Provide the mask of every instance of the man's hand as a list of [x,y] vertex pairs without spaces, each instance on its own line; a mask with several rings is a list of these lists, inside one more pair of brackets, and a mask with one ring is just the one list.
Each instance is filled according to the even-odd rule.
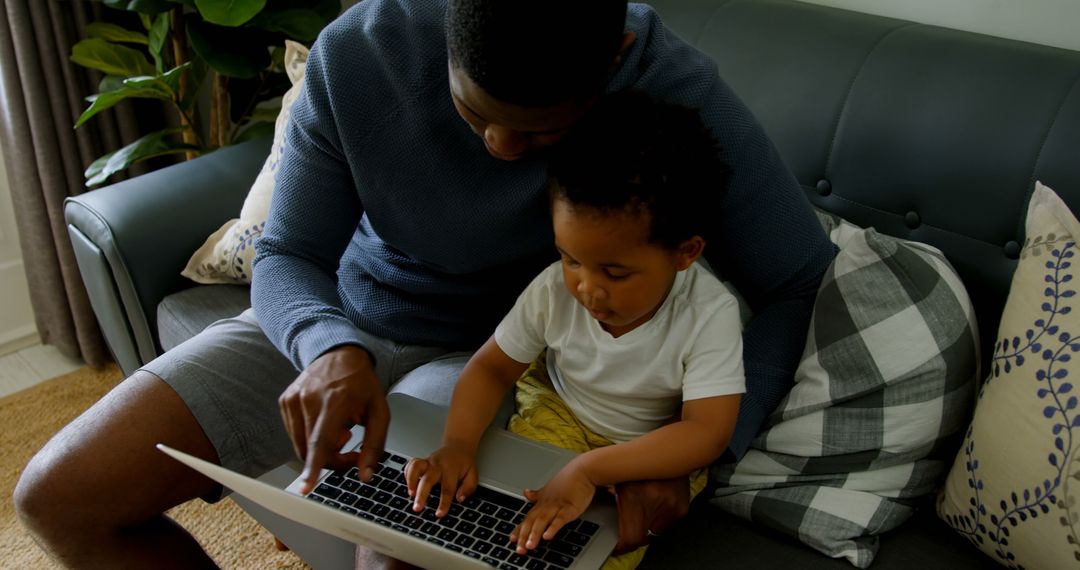
[[475,445],[471,447],[462,443],[449,443],[437,450],[427,459],[412,459],[405,468],[406,481],[410,496],[414,497],[413,509],[417,512],[422,511],[433,488],[437,483],[441,488],[440,498],[436,511],[438,518],[448,514],[451,504],[455,498],[460,501],[474,492],[479,481],[475,463],[476,449]]
[[[298,457],[305,461],[301,492],[306,493],[312,489],[323,466],[338,469],[354,464],[359,468],[362,480],[368,480],[383,451],[390,415],[381,383],[376,375],[368,352],[360,347],[348,345],[335,348],[325,353],[309,365],[278,399],[282,417]],[[340,454],[340,448],[349,440],[351,424],[364,425],[364,443],[360,453]]]
[[672,479],[655,481],[634,481],[622,483],[615,486],[619,521],[619,536],[614,553],[619,554],[631,551],[650,542],[650,534],[659,535],[688,513],[690,497],[689,478],[685,476]]
[[542,539],[551,541],[565,524],[578,518],[589,506],[595,493],[596,486],[585,473],[580,457],[564,466],[544,487],[537,491],[525,490],[525,498],[535,503],[525,518],[510,535],[510,541],[517,543],[516,553],[523,554],[539,546]]

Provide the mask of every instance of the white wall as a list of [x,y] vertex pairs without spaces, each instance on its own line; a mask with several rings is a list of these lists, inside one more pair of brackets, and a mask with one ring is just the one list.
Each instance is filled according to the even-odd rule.
[[4,162],[0,159],[0,355],[36,343],[37,333],[30,302],[28,290],[14,217],[14,212],[5,169]]
[[1080,0],[802,0],[811,3],[825,5],[947,27],[1075,50],[1080,50]]
[[[807,2],[908,20],[1075,50],[1080,50],[1080,0],[801,0]],[[342,0],[343,10],[360,0]]]

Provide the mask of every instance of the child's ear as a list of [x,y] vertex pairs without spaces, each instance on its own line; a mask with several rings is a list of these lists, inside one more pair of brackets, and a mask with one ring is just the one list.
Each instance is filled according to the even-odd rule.
[[702,255],[705,245],[705,240],[701,237],[696,235],[680,243],[676,251],[676,270],[681,271],[687,269]]

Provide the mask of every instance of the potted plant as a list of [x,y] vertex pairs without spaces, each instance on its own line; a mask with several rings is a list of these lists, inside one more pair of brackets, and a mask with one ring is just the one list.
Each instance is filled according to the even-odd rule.
[[[101,0],[109,9],[124,11],[133,25],[95,22],[87,26],[87,37],[72,47],[71,58],[74,63],[104,73],[97,92],[86,98],[90,105],[74,124],[77,129],[97,114],[125,100],[133,98],[159,100],[174,117],[173,125],[149,134],[94,161],[85,171],[86,186],[95,186],[137,162],[161,155],[185,154],[188,159],[249,138],[271,134],[278,109],[269,104],[289,87],[281,66],[286,38],[309,45],[323,28],[341,12],[341,0]],[[209,94],[199,94],[206,82]],[[208,112],[199,108],[208,103]]]

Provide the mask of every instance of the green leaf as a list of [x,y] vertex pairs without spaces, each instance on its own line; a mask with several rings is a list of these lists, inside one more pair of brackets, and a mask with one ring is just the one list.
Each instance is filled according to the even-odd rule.
[[111,8],[138,12],[144,14],[156,14],[171,9],[174,3],[168,0],[103,0],[104,4]]
[[169,128],[144,136],[119,150],[105,155],[94,161],[84,172],[87,187],[96,186],[106,181],[110,176],[127,168],[137,162],[158,156],[181,153],[192,151],[199,151],[198,147],[174,141],[171,137],[185,129],[184,128]]
[[179,104],[184,111],[189,111],[195,106],[198,100],[199,91],[203,83],[208,76],[209,68],[203,59],[195,53],[188,69],[188,90],[187,95]]
[[258,121],[250,123],[246,128],[239,132],[232,142],[234,144],[260,138],[270,138],[274,136],[274,128],[275,126],[273,122]]
[[275,103],[277,104],[259,104],[253,109],[249,117],[252,122],[266,121],[274,124],[281,110],[280,100]]
[[183,75],[188,72],[193,65],[193,62],[188,62],[180,66],[178,66],[155,78],[159,81],[164,83],[174,98],[179,93],[180,87],[180,80]]
[[127,78],[113,75],[104,75],[98,86],[98,92],[114,91],[123,87],[123,81]]
[[[81,115],[74,127],[78,128],[88,120],[97,114],[113,106],[126,99],[133,98],[149,98],[169,101],[174,98],[175,92],[168,83],[157,77],[135,77],[125,79],[120,88],[87,97],[91,104],[89,108]],[[183,71],[178,68],[171,71]]]
[[297,9],[291,9],[274,12],[264,12],[251,20],[251,25],[269,31],[282,33],[301,42],[310,42],[315,40],[319,33],[329,22],[315,10]]
[[165,60],[165,51],[169,46],[169,35],[171,24],[171,19],[170,12],[163,12],[155,17],[149,31],[148,44],[148,49],[154,61],[156,70],[159,74],[164,72]]
[[195,5],[202,16],[207,22],[228,27],[237,27],[247,22],[265,7],[266,0],[195,0]]
[[255,78],[270,65],[270,56],[262,32],[249,28],[227,28],[203,22],[189,21],[188,32],[191,47],[213,69],[223,76],[242,78]]
[[148,44],[148,39],[146,35],[140,32],[129,30],[118,25],[101,22],[94,22],[86,25],[86,32],[89,38],[99,38],[107,41],[121,43],[132,43],[144,45]]
[[284,60],[285,50],[284,46],[275,46],[271,48],[271,62],[272,60],[271,68],[273,72],[278,73],[284,72]]
[[72,47],[71,60],[79,65],[101,71],[107,74],[124,76],[145,75],[153,75],[155,70],[142,53],[131,48],[117,44],[113,44],[99,38],[90,38],[79,42]]

